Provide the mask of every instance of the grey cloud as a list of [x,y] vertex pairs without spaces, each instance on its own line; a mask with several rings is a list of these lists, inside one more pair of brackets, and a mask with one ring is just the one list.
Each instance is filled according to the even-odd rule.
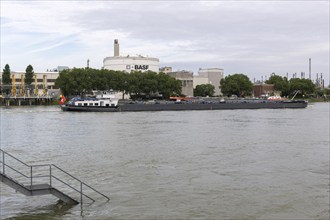
[[[267,2],[263,1],[232,1],[228,2],[222,1],[201,2],[193,1],[126,1],[120,2],[104,1],[101,7],[94,7],[90,10],[78,11],[67,16],[67,22],[73,23],[80,31],[95,33],[106,30],[112,30],[119,33],[124,33],[128,36],[121,48],[129,48],[138,49],[137,53],[147,54],[159,57],[162,65],[172,65],[182,69],[192,69],[196,71],[199,67],[221,67],[230,72],[248,72],[255,75],[276,71],[284,73],[291,70],[304,71],[306,60],[312,56],[315,71],[329,71],[329,61],[324,62],[324,57],[328,57],[329,51],[329,2],[290,1],[292,2],[276,1]],[[109,45],[103,46],[111,48],[113,39],[109,39]],[[96,1],[89,4],[98,4]]]

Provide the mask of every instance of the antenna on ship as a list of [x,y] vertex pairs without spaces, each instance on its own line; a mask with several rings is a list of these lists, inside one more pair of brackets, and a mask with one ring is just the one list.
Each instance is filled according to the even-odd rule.
[[291,102],[295,97],[300,91],[301,90],[296,90],[294,95],[291,99]]
[[89,68],[89,64],[90,60],[88,58],[87,60],[87,68]]

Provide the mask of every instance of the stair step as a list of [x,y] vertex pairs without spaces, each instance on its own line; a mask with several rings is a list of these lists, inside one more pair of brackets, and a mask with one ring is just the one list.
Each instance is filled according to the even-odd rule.
[[30,186],[31,185],[25,186],[25,187],[30,190],[38,190],[51,189],[52,187],[48,184],[37,184]]
[[80,204],[76,200],[67,195],[60,191],[52,187],[48,184],[37,184],[24,186],[11,178],[5,175],[3,175],[0,171],[0,181],[4,183],[10,187],[20,192],[25,195],[29,196],[33,196],[51,194],[57,197],[63,201],[69,204]]
[[[30,196],[42,195],[51,194],[57,197],[63,201],[69,203],[78,204],[79,202],[72,198],[68,195],[51,186],[52,177],[53,178],[66,185],[74,190],[80,194],[81,202],[83,195],[94,202],[95,200],[90,197],[82,192],[83,185],[88,188],[101,195],[108,200],[109,202],[110,198],[73,176],[59,167],[53,164],[46,164],[34,165],[30,166],[8,153],[0,149],[0,164],[2,164],[2,169],[0,169],[0,181],[19,192],[25,195]],[[54,169],[58,171],[67,176],[71,177],[76,180],[80,182],[80,188],[76,189],[60,179],[51,174]],[[5,163],[5,157],[12,158],[17,163],[22,164],[30,168],[30,174],[26,175],[15,169],[10,165]],[[24,177],[28,180],[23,182],[27,185],[25,185],[7,174],[5,174],[5,168],[7,167]],[[50,175],[41,176],[33,173],[33,167],[47,167]],[[40,184],[33,184],[32,186],[33,181],[36,182],[34,178],[48,177],[48,183]]]
[[7,175],[2,173],[1,171],[0,174],[1,175],[17,183],[17,184],[24,185],[18,182],[18,181],[11,177]]

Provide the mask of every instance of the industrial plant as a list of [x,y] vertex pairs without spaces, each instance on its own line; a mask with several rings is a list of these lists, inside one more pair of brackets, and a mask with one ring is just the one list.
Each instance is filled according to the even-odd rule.
[[[151,57],[140,55],[133,56],[129,55],[122,56],[120,53],[119,41],[115,38],[113,48],[113,56],[105,57],[103,60],[103,69],[118,71],[123,71],[129,73],[136,71],[144,72],[149,71],[155,72],[157,73],[162,72],[180,81],[181,85],[182,95],[190,97],[194,96],[194,90],[198,85],[211,84],[214,88],[214,96],[222,96],[220,82],[224,77],[224,69],[219,67],[205,68],[200,68],[195,75],[194,72],[186,70],[173,70],[171,66],[159,67],[159,58]],[[18,104],[21,104],[20,100],[28,101],[30,104],[33,102],[49,100],[60,95],[59,88],[56,87],[55,82],[59,75],[59,72],[70,68],[65,66],[60,66],[56,69],[50,70],[43,72],[35,72],[34,75],[33,81],[29,86],[24,83],[25,71],[14,71],[10,72],[11,84],[4,84],[1,78],[1,97],[9,93],[15,100],[19,100]],[[254,97],[260,97],[266,94],[270,94],[275,92],[274,85],[265,84],[266,76],[264,81],[263,77],[260,81],[253,80],[254,84],[253,93]],[[317,72],[315,84],[318,88],[324,88],[324,80],[321,72],[320,76]],[[312,73],[311,58],[309,58],[309,78],[311,81]],[[130,98],[129,96],[118,93],[118,97]],[[300,78],[302,79],[306,77],[305,72],[302,72]],[[297,73],[292,74],[292,78],[298,78]],[[87,67],[89,67],[89,59],[87,62]],[[289,79],[289,73],[285,76]]]

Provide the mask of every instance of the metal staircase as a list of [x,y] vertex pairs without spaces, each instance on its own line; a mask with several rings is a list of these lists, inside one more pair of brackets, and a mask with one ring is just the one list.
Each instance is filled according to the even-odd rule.
[[[64,202],[70,204],[83,204],[83,197],[87,197],[90,201],[95,202],[95,200],[86,194],[86,191],[93,192],[103,197],[109,202],[110,198],[103,194],[57,166],[53,164],[35,165],[29,165],[8,153],[0,149],[0,181],[26,196],[33,196],[51,194],[55,196]],[[73,193],[79,194],[80,199],[75,199],[76,197],[70,195]],[[60,179],[60,175],[64,175],[71,180]],[[58,187],[66,188],[66,191],[60,191]]]

